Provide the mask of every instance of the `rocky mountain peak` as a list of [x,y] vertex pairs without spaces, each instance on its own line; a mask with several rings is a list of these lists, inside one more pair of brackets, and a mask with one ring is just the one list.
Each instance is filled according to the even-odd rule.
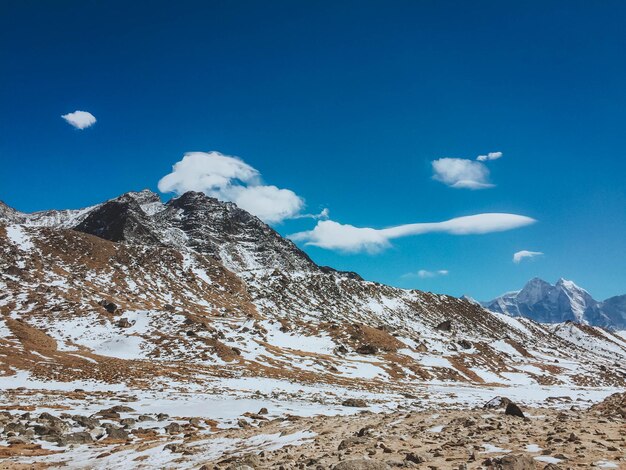
[[573,281],[561,278],[553,285],[539,278],[533,278],[525,284],[522,290],[508,293],[483,304],[490,310],[515,316],[525,316],[540,322],[550,323],[570,321],[607,327],[622,328],[626,325],[626,307],[614,307],[620,302],[598,302],[584,289],[576,285]]
[[21,217],[21,213],[6,204],[2,201],[0,201],[0,222],[5,223],[16,223],[20,221]]

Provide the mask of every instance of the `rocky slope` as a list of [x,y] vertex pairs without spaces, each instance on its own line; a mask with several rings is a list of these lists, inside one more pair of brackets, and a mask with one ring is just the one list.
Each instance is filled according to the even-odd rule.
[[[239,409],[268,407],[276,415],[345,414],[350,408],[340,406],[347,398],[366,399],[370,411],[391,411],[399,407],[424,408],[443,403],[458,407],[483,402],[501,390],[527,404],[542,403],[550,397],[566,395],[585,404],[626,385],[626,338],[601,328],[574,323],[547,325],[486,310],[473,301],[368,282],[357,275],[317,266],[307,255],[260,220],[232,204],[189,192],[164,204],[152,192],[129,193],[83,210],[49,211],[25,214],[0,204],[0,388],[4,390],[0,405],[6,409],[67,409],[90,416],[105,406],[122,406],[131,401],[141,408],[137,414],[177,411],[175,416],[205,418],[218,427],[242,426]],[[42,438],[25,431],[28,443],[41,446]],[[136,444],[143,438],[127,431],[127,438]],[[105,434],[93,433],[98,442],[107,438]],[[84,431],[67,428],[58,435]]]
[[482,303],[485,307],[494,312],[503,313],[513,316],[524,316],[543,323],[554,323],[570,321],[616,329],[626,329],[626,295],[613,297],[602,302],[596,301],[589,293],[572,282],[561,278],[553,285],[539,278],[533,278],[520,290],[507,293],[491,301]]

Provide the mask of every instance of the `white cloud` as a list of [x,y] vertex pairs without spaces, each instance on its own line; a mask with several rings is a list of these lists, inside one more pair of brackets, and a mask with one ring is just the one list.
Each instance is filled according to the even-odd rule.
[[272,185],[263,185],[260,172],[237,157],[224,155],[218,152],[212,152],[190,152],[185,154],[183,158],[173,166],[172,172],[162,178],[158,184],[159,190],[164,193],[173,192],[179,194],[189,191],[198,191],[221,200],[234,202],[241,208],[255,215],[267,223],[277,223],[289,218],[297,217],[304,205],[304,200],[289,189],[282,189]]
[[74,127],[78,129],[82,130],[91,126],[96,123],[96,118],[90,113],[85,111],[81,111],[77,110],[77,111],[60,116],[67,122]]
[[442,270],[430,271],[422,269],[414,273],[413,272],[405,274],[401,277],[406,278],[418,277],[422,279],[431,278],[442,276],[446,276],[450,273],[448,270]]
[[534,257],[543,255],[545,253],[525,250],[522,250],[515,253],[514,252],[513,258],[513,262],[517,264],[519,264],[523,259],[528,258],[532,258]]
[[329,218],[329,209],[327,208],[323,208],[319,213],[315,214],[309,214],[311,213],[304,214],[300,214],[293,217],[293,218],[297,219],[301,219],[308,218],[318,220],[325,220]]
[[495,160],[500,158],[504,155],[503,154],[502,152],[490,152],[486,155],[482,155],[478,156],[476,160],[482,162]]
[[336,222],[331,220],[319,221],[313,230],[296,233],[289,237],[293,240],[303,242],[307,245],[316,246],[327,249],[348,252],[377,252],[387,248],[391,245],[390,240],[397,238],[428,233],[445,233],[459,235],[482,234],[509,230],[532,224],[537,220],[521,215],[502,213],[485,213],[451,219],[443,222],[407,224],[384,229],[362,228]]
[[388,238],[379,230],[371,228],[359,228],[351,225],[343,224],[330,220],[319,221],[313,230],[293,234],[288,237],[295,241],[302,241],[307,245],[318,246],[327,249],[348,252],[359,252],[363,251],[374,253],[390,246]]
[[470,189],[474,190],[490,188],[495,186],[489,182],[489,170],[484,164],[472,160],[456,158],[441,158],[431,162],[434,173],[432,178],[451,187],[459,189]]

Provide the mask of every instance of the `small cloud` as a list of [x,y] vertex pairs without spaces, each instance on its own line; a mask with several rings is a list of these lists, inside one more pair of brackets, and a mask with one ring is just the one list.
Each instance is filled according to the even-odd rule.
[[82,130],[91,126],[97,122],[96,118],[91,113],[77,110],[77,111],[60,116],[68,123],[74,127],[78,129]]
[[485,213],[451,219],[443,222],[406,224],[384,229],[378,229],[366,227],[362,228],[329,220],[319,221],[313,230],[301,232],[290,235],[291,240],[303,242],[307,245],[317,246],[322,248],[346,252],[366,252],[373,253],[381,251],[391,246],[390,240],[407,236],[431,233],[444,233],[460,235],[482,234],[509,230],[532,224],[537,220],[522,215],[502,213]]
[[403,278],[407,278],[418,277],[422,279],[431,278],[442,276],[447,276],[450,272],[447,270],[442,270],[430,271],[422,269],[414,273],[407,273],[401,276]]
[[460,189],[469,189],[474,190],[491,188],[495,186],[489,180],[489,169],[482,163],[467,159],[453,158],[441,158],[431,162],[434,173],[432,178],[453,188]]
[[158,184],[159,191],[166,193],[173,192],[177,194],[182,194],[188,191],[198,191],[221,200],[233,202],[243,209],[258,217],[267,223],[277,223],[287,219],[298,217],[301,210],[304,206],[304,200],[291,190],[263,184],[260,172],[237,157],[225,155],[218,152],[187,152],[182,159],[173,166],[172,172],[162,178]]
[[534,257],[543,255],[545,253],[525,250],[522,250],[515,253],[514,252],[513,258],[513,262],[517,264],[519,264],[523,259],[528,258],[534,258]]
[[504,153],[500,152],[490,152],[486,155],[482,155],[478,156],[476,160],[480,162],[490,161],[498,159],[502,157]]
[[329,218],[329,210],[328,208],[324,208],[317,214],[300,214],[293,217],[295,219],[301,219],[306,218],[318,220],[325,220]]

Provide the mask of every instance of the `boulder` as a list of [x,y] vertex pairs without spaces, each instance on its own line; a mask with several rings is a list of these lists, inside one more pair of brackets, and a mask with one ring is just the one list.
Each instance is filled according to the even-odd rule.
[[483,408],[488,409],[496,409],[505,408],[510,402],[511,404],[511,400],[505,397],[498,396],[493,398],[483,405]]
[[412,453],[413,452],[406,454],[405,459],[406,461],[411,462],[418,464],[420,464],[426,462],[426,458],[420,454]]
[[76,432],[74,433],[66,434],[60,437],[57,442],[59,446],[63,446],[71,444],[88,444],[93,442],[92,436],[87,432]]
[[133,325],[132,324],[127,318],[121,318],[116,322],[116,326],[120,327],[121,328],[129,328]]
[[109,313],[113,313],[118,309],[117,305],[112,302],[106,301],[107,300],[102,300],[98,303]]
[[100,421],[95,418],[78,415],[73,415],[71,418],[74,422],[83,427],[90,429],[96,428],[100,426]]
[[365,444],[369,441],[364,437],[351,437],[341,441],[338,447],[338,450],[343,450],[352,448],[356,446]]
[[107,437],[111,438],[112,439],[127,440],[129,436],[128,432],[121,428],[114,426],[110,425],[105,428],[106,429]]
[[366,407],[368,406],[366,401],[362,399],[354,398],[351,398],[347,399],[342,402],[342,406],[351,407]]
[[379,349],[375,346],[370,344],[363,344],[356,349],[357,354],[368,355],[372,355],[377,353]]
[[163,428],[169,434],[178,434],[182,432],[182,428],[179,423],[173,422]]
[[525,417],[521,409],[515,403],[511,402],[509,402],[505,410],[505,415],[516,416],[516,417],[525,418]]
[[491,468],[495,470],[536,470],[536,461],[531,456],[522,454],[514,455],[509,454],[500,458],[490,459],[492,460],[492,464]]

